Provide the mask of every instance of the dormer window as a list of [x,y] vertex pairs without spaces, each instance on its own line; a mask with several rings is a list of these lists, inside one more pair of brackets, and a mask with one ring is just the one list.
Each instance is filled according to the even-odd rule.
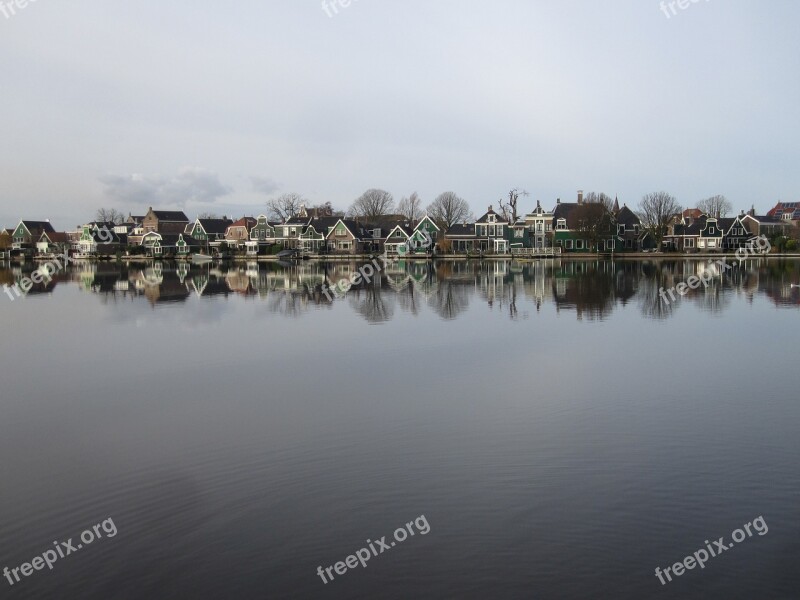
[[488,218],[488,222],[493,223],[495,222],[495,215],[489,215]]

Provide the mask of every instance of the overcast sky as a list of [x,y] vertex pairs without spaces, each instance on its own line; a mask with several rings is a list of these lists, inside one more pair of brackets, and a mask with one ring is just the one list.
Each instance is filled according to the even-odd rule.
[[634,207],[644,193],[665,189],[687,207],[712,194],[725,193],[737,211],[753,204],[762,213],[779,200],[798,201],[800,81],[800,4],[794,0],[702,0],[667,16],[656,0],[573,1],[355,0],[346,8],[323,10],[320,0],[124,2],[120,0],[39,0],[0,18],[2,112],[0,116],[0,224],[11,228],[20,218],[51,219],[58,230],[90,220],[101,205],[141,215],[150,207],[185,210],[191,219],[204,210],[236,217],[262,212],[269,196],[296,190],[315,203],[329,201],[342,210],[368,187],[386,188],[398,199],[417,190],[426,204],[442,191],[457,191],[479,216],[513,186],[530,191],[520,210],[574,198],[578,189],[605,192]]

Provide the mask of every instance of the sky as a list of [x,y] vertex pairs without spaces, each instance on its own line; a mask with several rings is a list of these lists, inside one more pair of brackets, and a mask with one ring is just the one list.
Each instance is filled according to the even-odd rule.
[[798,201],[800,54],[800,3],[793,0],[681,0],[685,7],[656,0],[575,1],[371,0],[308,0],[124,2],[117,0],[28,1],[0,0],[0,149],[0,226],[13,227],[21,218],[50,221],[61,231],[91,220],[100,206],[143,215],[149,207],[184,210],[191,219],[205,211],[236,218],[265,212],[266,201],[284,192],[300,192],[313,204],[329,201],[342,210],[368,188],[386,188],[398,201],[416,190],[426,204],[448,189],[465,198],[478,217],[514,187],[530,192],[520,201],[519,212],[575,199],[578,190],[603,192],[634,208],[648,192],[666,190],[687,208],[706,196],[725,194],[736,212],[754,205],[761,214],[779,201]]

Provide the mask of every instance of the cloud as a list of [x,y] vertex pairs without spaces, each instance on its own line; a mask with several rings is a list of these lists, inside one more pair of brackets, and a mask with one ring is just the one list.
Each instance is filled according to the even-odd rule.
[[189,203],[197,203],[212,204],[222,197],[231,193],[234,189],[222,183],[215,173],[200,167],[182,167],[174,177],[152,176],[133,174],[128,176],[112,175],[100,178],[100,182],[105,186],[105,194],[110,198],[126,204],[136,204],[146,206],[175,206],[184,207]]
[[269,195],[280,189],[280,185],[271,178],[266,178],[254,176],[251,179],[253,190],[262,194]]

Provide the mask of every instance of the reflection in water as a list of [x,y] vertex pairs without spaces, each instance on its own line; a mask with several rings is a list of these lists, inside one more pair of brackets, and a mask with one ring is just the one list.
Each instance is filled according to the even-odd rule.
[[[419,316],[426,309],[449,321],[466,312],[472,299],[513,319],[525,318],[550,303],[559,311],[575,312],[578,320],[606,320],[617,305],[636,303],[645,317],[663,320],[675,314],[683,304],[691,303],[712,314],[724,311],[735,295],[751,302],[756,295],[763,295],[777,306],[800,306],[800,261],[787,259],[755,260],[724,272],[705,260],[650,259],[613,261],[547,260],[525,263],[509,261],[393,261],[371,280],[351,287],[343,298],[329,298],[322,290],[358,272],[360,262],[241,263],[220,265],[199,265],[161,262],[124,264],[110,263],[80,263],[29,289],[28,297],[52,292],[60,284],[76,284],[83,290],[97,294],[106,302],[144,299],[153,306],[185,302],[191,297],[236,296],[265,302],[271,312],[297,318],[311,309],[344,301],[370,324],[391,320],[397,311]],[[673,288],[708,269],[713,276],[707,285],[691,291],[674,302],[664,302],[659,290]],[[29,264],[0,269],[0,284],[13,285],[32,273],[35,265]]]

